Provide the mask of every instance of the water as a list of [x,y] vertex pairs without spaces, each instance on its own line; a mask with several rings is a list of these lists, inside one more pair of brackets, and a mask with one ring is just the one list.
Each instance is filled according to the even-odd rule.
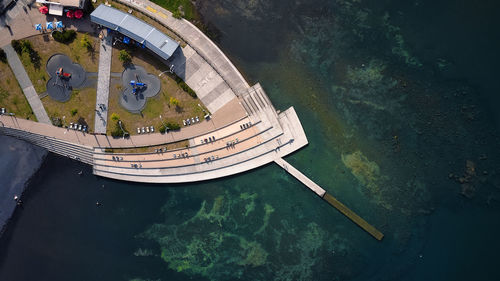
[[[463,1],[233,1],[217,0],[199,4],[201,13],[219,29],[221,47],[251,82],[261,82],[278,110],[294,105],[311,144],[286,159],[387,235],[381,243],[376,241],[277,167],[271,165],[234,177],[195,184],[175,185],[144,185],[112,181],[92,176],[89,167],[50,155],[29,188],[24,209],[17,212],[12,224],[0,242],[0,280],[236,280],[497,280],[500,275],[495,255],[500,249],[499,201],[500,197],[499,140],[498,85],[495,78],[499,45],[498,4],[492,0],[474,4]],[[76,175],[83,168],[83,176]]]

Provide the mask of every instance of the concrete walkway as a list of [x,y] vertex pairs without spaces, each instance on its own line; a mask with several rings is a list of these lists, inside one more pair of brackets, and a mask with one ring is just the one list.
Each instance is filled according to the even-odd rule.
[[103,30],[103,37],[101,40],[99,56],[98,82],[97,89],[96,103],[95,108],[95,119],[94,132],[97,134],[106,134],[108,107],[110,76],[112,53],[112,35],[107,35],[105,30]]
[[51,124],[51,122],[44,108],[42,103],[31,82],[20,60],[12,46],[13,45],[8,44],[3,48],[6,53],[8,62],[20,85],[38,121],[42,123]]

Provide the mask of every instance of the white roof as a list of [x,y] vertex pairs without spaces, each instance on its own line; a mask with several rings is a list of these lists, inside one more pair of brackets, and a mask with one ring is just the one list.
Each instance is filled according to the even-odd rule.
[[63,6],[55,4],[50,4],[49,7],[49,14],[54,15],[62,16],[63,12]]
[[119,10],[101,4],[90,14],[91,21],[121,33],[142,44],[161,57],[166,60],[173,54],[179,45],[177,42],[152,26],[137,18]]

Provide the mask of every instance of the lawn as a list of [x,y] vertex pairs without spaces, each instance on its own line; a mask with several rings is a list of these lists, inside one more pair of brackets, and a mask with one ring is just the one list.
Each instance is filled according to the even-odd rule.
[[30,60],[28,53],[21,53],[20,58],[38,94],[46,92],[46,82],[48,81],[49,77],[45,67],[48,59],[53,55],[59,53],[67,55],[74,61],[82,65],[87,72],[97,72],[98,68],[99,48],[99,39],[89,34],[86,36],[94,47],[94,51],[90,52],[84,47],[81,44],[81,40],[85,34],[83,33],[77,33],[77,37],[72,43],[66,44],[60,43],[53,40],[50,34],[43,34],[24,39],[31,42],[33,49],[37,52],[41,59],[41,63],[39,68],[36,68]]
[[[112,79],[110,89],[109,103],[108,105],[109,109],[108,120],[112,113],[117,113],[129,132],[132,134],[137,134],[137,127],[151,126],[152,124],[158,130],[162,123],[159,117],[161,114],[164,123],[170,122],[177,123],[182,126],[182,120],[196,116],[198,116],[202,119],[204,115],[202,108],[203,105],[199,99],[191,96],[179,87],[174,78],[169,76],[168,72],[159,77],[162,86],[159,94],[152,98],[149,98],[144,109],[141,114],[133,114],[122,108],[119,102],[120,96],[122,91],[121,80],[117,79]],[[168,69],[166,65],[157,57],[149,51],[145,49],[138,48],[136,49],[131,49],[132,63],[144,67],[148,73],[158,75]],[[113,47],[112,64],[112,72],[122,72],[124,69],[123,65],[118,58],[121,48],[118,43],[115,49]],[[169,103],[171,97],[175,98],[181,103],[178,108]],[[111,124],[112,121],[107,121]]]
[[32,120],[37,121],[35,116],[16,79],[8,64],[0,61],[0,107],[4,107],[10,112],[15,113],[17,117]]
[[188,20],[191,20],[199,18],[198,17],[196,9],[193,3],[189,0],[152,0],[154,3],[168,10],[173,13],[176,11],[180,11],[184,18]]
[[92,88],[86,88],[79,90],[74,90],[72,95],[69,101],[62,103],[54,100],[47,96],[42,99],[42,102],[50,118],[56,117],[64,119],[64,125],[69,126],[70,122],[84,124],[86,123],[89,127],[89,132],[92,132],[94,127],[96,94],[96,89]]

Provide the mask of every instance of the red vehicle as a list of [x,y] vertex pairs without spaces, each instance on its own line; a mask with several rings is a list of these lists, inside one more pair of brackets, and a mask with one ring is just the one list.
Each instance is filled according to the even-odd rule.
[[63,72],[63,68],[62,67],[60,68],[56,71],[57,76],[67,78],[71,78],[71,74],[69,73],[67,73]]

